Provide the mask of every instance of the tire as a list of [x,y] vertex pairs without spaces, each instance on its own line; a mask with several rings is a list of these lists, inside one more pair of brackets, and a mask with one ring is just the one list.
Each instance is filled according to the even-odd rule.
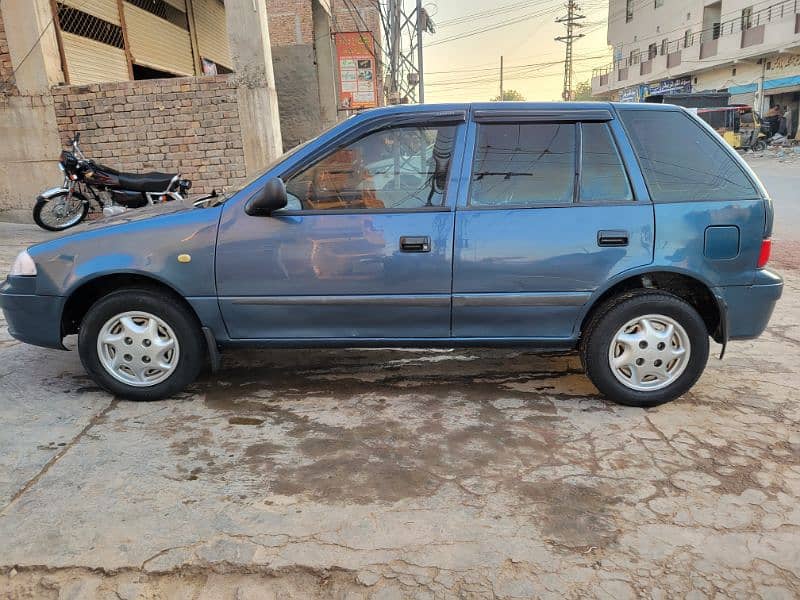
[[74,192],[73,196],[81,201],[79,212],[74,213],[74,218],[66,219],[63,225],[55,225],[46,223],[42,216],[43,209],[50,203],[59,200],[68,194],[64,192],[48,199],[42,198],[38,198],[33,209],[33,218],[35,223],[43,229],[50,231],[62,231],[81,223],[86,217],[88,213],[88,206],[85,196],[78,192]]
[[[81,361],[88,374],[102,388],[122,398],[135,401],[150,401],[164,399],[182,391],[196,379],[205,362],[206,352],[205,341],[195,316],[171,295],[157,290],[143,289],[128,289],[114,292],[95,302],[84,317],[79,329],[78,346]],[[112,372],[107,366],[117,358],[120,366]],[[102,334],[102,340],[120,339],[111,343],[102,344],[99,340]],[[170,350],[169,339],[174,342]]]
[[762,140],[759,140],[753,144],[752,149],[755,152],[760,152],[766,150],[767,146],[766,142]]
[[[597,309],[585,327],[580,348],[582,362],[589,378],[603,395],[619,404],[638,407],[652,407],[674,400],[688,391],[700,377],[706,365],[709,352],[709,337],[706,325],[694,307],[675,295],[657,290],[637,290],[612,299]],[[612,361],[625,367],[614,368]],[[666,329],[672,324],[672,336]]]

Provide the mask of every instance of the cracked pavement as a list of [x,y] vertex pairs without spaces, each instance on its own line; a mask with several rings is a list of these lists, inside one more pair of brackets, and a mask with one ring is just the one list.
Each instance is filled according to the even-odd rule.
[[[0,410],[0,596],[12,598],[551,598],[795,598],[800,596],[800,373],[800,273],[779,253],[776,266],[786,278],[786,290],[768,330],[760,340],[731,344],[724,362],[713,358],[696,388],[676,402],[646,411],[605,402],[581,372],[578,357],[503,350],[427,351],[405,350],[243,351],[226,353],[222,372],[206,375],[179,399],[142,404],[119,401],[96,388],[84,374],[76,354],[30,347],[11,340],[0,321]],[[31,226],[0,224],[0,268],[6,270],[19,247],[46,236]]]

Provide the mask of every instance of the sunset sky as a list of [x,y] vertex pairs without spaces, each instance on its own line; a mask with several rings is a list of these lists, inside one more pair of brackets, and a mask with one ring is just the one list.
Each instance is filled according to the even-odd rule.
[[[560,100],[563,83],[564,44],[552,38],[564,33],[564,26],[553,21],[566,13],[565,1],[551,0],[503,0],[496,2],[473,0],[436,0],[425,4],[436,25],[436,34],[424,34],[425,88],[427,102],[465,101],[488,100],[499,94],[499,72],[500,56],[504,55],[505,75],[504,89],[517,89],[529,100]],[[588,0],[580,4],[586,36],[574,43],[575,67],[574,83],[589,80],[592,68],[609,62],[611,54],[606,43],[607,0]],[[484,29],[488,31],[466,35]]]

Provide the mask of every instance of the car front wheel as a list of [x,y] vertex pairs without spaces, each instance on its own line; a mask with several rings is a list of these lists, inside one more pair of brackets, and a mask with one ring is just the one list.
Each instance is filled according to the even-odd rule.
[[167,294],[153,290],[138,289],[115,292],[97,301],[88,311],[81,324],[78,341],[79,354],[85,369],[97,384],[110,392],[126,399],[144,401],[162,399],[180,392],[197,377],[204,361],[204,341],[198,324],[192,314]]
[[702,318],[692,306],[678,297],[668,293],[654,290],[639,290],[612,300],[597,311],[585,329],[581,349],[581,356],[588,375],[597,388],[610,399],[621,404],[640,407],[655,406],[675,399],[690,389],[702,374],[708,359],[709,347],[707,328]]

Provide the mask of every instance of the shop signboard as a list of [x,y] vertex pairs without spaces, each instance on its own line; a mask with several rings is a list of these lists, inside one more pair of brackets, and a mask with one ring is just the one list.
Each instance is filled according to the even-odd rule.
[[341,109],[357,109],[372,108],[378,106],[378,96],[376,60],[374,38],[371,32],[341,32],[335,34],[335,41],[338,63],[339,85],[339,105]]

